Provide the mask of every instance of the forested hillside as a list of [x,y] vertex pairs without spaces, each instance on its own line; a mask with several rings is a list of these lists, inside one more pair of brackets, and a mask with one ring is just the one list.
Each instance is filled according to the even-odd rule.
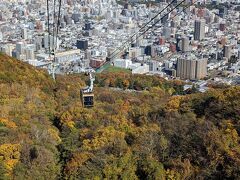
[[240,146],[239,142],[240,124],[240,87],[219,88],[211,89],[207,92],[183,95],[182,81],[167,81],[155,76],[133,75],[126,73],[105,73],[97,75],[94,88],[95,98],[95,106],[91,108],[83,108],[80,100],[79,93],[80,88],[86,85],[88,77],[81,75],[57,76],[56,83],[42,70],[38,70],[28,65],[0,54],[0,179],[148,179],[240,179]]

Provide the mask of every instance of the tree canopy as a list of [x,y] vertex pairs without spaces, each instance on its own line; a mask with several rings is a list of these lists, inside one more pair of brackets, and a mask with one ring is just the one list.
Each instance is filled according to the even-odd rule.
[[239,143],[240,123],[240,86],[219,88],[213,87],[205,93],[195,93],[183,96],[183,81],[167,81],[156,76],[133,75],[122,72],[110,72],[97,74],[94,90],[95,96],[95,106],[91,108],[83,108],[81,103],[79,90],[86,85],[88,79],[83,75],[76,75],[58,76],[55,83],[45,71],[36,69],[24,63],[0,54],[0,169],[1,179],[170,179],[238,179],[240,175],[240,147]]

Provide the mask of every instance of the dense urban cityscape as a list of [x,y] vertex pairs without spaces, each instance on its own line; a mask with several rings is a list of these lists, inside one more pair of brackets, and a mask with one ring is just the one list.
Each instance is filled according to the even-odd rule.
[[[48,37],[46,3],[43,1],[23,1],[3,1],[0,6],[1,7],[0,18],[0,50],[8,55],[29,63],[37,67],[48,68],[53,60],[49,55],[49,45],[53,46],[54,39],[56,39],[56,54],[54,60],[56,68],[56,73],[76,73],[83,72],[85,68],[100,68],[105,62],[107,57],[131,37],[130,43],[123,47],[119,53],[112,60],[111,65],[117,67],[131,69],[132,73],[145,74],[157,74],[167,79],[176,78],[188,80],[209,80],[217,82],[224,82],[228,84],[235,84],[240,82],[239,76],[240,62],[240,21],[239,2],[234,0],[230,1],[195,1],[193,0],[184,2],[183,6],[178,7],[165,17],[161,18],[167,10],[163,12],[146,27],[152,27],[141,36],[137,33],[140,28],[166,6],[169,2],[165,0],[137,3],[134,1],[122,2],[113,0],[85,1],[63,1],[60,20],[60,30],[57,38],[50,31],[50,38]],[[182,9],[186,6],[190,5],[190,3],[196,3],[184,9]],[[53,8],[50,8],[50,14],[53,14]],[[154,27],[151,25],[158,20]],[[53,18],[49,22],[53,24]],[[135,36],[130,37],[135,33]]]

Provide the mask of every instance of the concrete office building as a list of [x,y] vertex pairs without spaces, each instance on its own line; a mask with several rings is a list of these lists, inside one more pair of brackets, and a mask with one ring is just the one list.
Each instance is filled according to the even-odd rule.
[[21,54],[23,54],[25,49],[25,44],[23,42],[20,42],[16,43],[16,51]]
[[181,41],[182,39],[180,34],[175,34],[176,42],[176,49],[178,52],[181,51]]
[[134,48],[136,47],[132,48],[129,48],[129,55],[128,53],[129,57],[130,58],[135,58],[141,55],[141,49],[139,48]]
[[114,62],[114,66],[117,67],[123,68],[127,69],[128,68],[132,65],[132,61],[129,59],[115,59]]
[[44,36],[43,40],[44,48],[47,49],[49,48],[49,38],[50,40],[50,46],[52,50],[54,48],[53,45],[54,42],[55,46],[56,50],[57,49],[59,48],[59,44],[60,44],[59,40],[60,39],[55,37],[54,39],[52,35],[48,36],[48,33],[45,33]]
[[195,21],[194,30],[194,40],[198,40],[200,41],[205,38],[205,20],[203,19],[199,20],[197,20]]
[[12,56],[12,52],[15,48],[15,45],[13,44],[7,44],[5,45],[4,45],[0,47],[0,51],[8,55],[8,56]]
[[154,61],[150,61],[149,64],[149,71],[156,71],[157,67],[157,63],[159,62]]
[[190,51],[189,43],[190,45],[189,38],[187,36],[183,36],[185,37],[182,37],[182,45],[181,49],[182,47],[182,52],[186,52]]
[[37,51],[42,50],[43,46],[43,37],[39,36],[41,37],[37,37],[34,39],[35,51]]
[[207,73],[207,59],[199,59],[194,56],[189,56],[185,55],[177,60],[177,77],[180,77],[180,79],[185,79],[196,80],[201,79],[205,77],[206,77]]
[[72,50],[61,52],[56,53],[56,57],[55,55],[56,61],[58,63],[64,63],[69,62],[76,61],[80,59],[80,50],[78,49],[74,50]]
[[3,34],[0,30],[0,42],[3,41]]
[[28,33],[26,28],[22,28],[24,29],[21,29],[21,35],[22,39],[26,40],[27,38],[28,40]]
[[204,59],[200,59],[195,62],[197,62],[196,67],[196,79],[201,79],[207,76],[207,60],[208,62],[207,58],[202,58]]
[[171,37],[171,28],[165,26],[163,29],[162,35],[167,39]]
[[49,44],[49,37],[47,33],[45,33],[44,36],[43,40],[44,48],[48,48]]
[[29,60],[34,60],[35,58],[34,49],[30,47],[26,48],[26,59]]
[[77,40],[77,48],[83,50],[89,49],[88,48],[88,41],[85,39],[80,39],[82,40]]
[[231,58],[232,54],[232,46],[230,45],[225,45],[223,51],[223,57],[227,58],[229,60]]

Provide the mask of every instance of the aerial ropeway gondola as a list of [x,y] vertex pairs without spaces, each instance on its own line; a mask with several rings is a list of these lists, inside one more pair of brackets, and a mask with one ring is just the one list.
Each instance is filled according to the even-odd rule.
[[90,76],[89,77],[90,82],[89,86],[86,87],[81,89],[80,92],[81,99],[83,107],[87,108],[95,106],[94,105],[94,98],[93,87],[95,79],[94,74],[94,70],[90,70],[90,71],[86,73]]

